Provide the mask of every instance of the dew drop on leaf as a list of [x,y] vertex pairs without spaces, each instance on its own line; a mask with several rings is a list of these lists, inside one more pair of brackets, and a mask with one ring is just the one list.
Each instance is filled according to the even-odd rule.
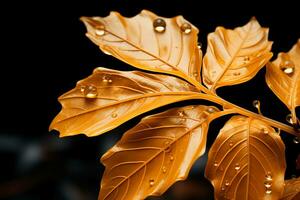
[[273,180],[270,172],[269,171],[266,175],[265,179],[267,180],[265,181],[272,181]]
[[262,128],[261,131],[263,134],[268,134],[269,132],[266,128]]
[[172,161],[174,160],[174,156],[171,155],[170,158],[171,162]]
[[289,113],[286,117],[286,121],[291,124],[293,124],[293,121],[291,113],[290,115]]
[[153,27],[156,32],[161,33],[165,31],[166,27],[166,23],[163,19],[159,18],[158,18],[156,19],[155,19],[153,23]]
[[295,144],[299,144],[299,137],[294,137],[293,142]]
[[273,191],[269,188],[265,190],[266,195],[267,194],[271,194],[272,192]]
[[235,165],[235,169],[237,172],[240,168],[240,165],[241,164],[237,163]]
[[167,169],[164,165],[162,168],[162,172],[165,173],[167,172]]
[[182,117],[184,116],[183,111],[179,111],[178,114],[181,118]]
[[114,113],[111,114],[112,119],[113,118],[115,118],[119,115],[118,114],[114,112]]
[[95,34],[98,36],[103,36],[105,33],[105,28],[102,24],[101,26],[96,27]]
[[192,29],[192,26],[188,23],[183,23],[180,28],[183,33],[187,34],[191,33]]
[[292,75],[294,73],[295,67],[292,61],[285,61],[280,67],[280,68],[284,73],[288,75]]
[[230,184],[231,183],[227,180],[225,180],[225,185],[227,188]]
[[200,42],[199,41],[197,46],[199,50],[200,49],[202,48],[202,43]]
[[86,98],[96,98],[98,94],[97,89],[95,86],[90,85],[88,86],[87,86],[83,89],[80,90],[83,91],[84,94]]
[[154,179],[150,179],[149,182],[149,184],[151,187],[154,186],[155,182]]
[[272,181],[265,181],[264,184],[265,188],[271,188],[272,184]]
[[254,100],[252,103],[255,108],[259,109],[260,107],[260,101],[258,100]]
[[214,167],[217,167],[218,166],[218,162],[215,161],[214,163]]

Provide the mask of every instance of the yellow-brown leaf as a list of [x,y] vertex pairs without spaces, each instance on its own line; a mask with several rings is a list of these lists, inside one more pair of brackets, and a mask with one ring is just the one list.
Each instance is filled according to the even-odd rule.
[[[172,74],[183,78],[196,85],[200,83],[200,67],[202,60],[202,51],[197,46],[197,39],[198,29],[181,16],[170,18],[165,18],[158,16],[144,9],[141,13],[131,18],[122,17],[118,12],[111,12],[109,16],[105,17],[82,17],[81,19],[85,24],[87,28],[87,37],[91,39],[95,44],[99,46],[101,50],[125,62],[141,69]],[[157,32],[154,28],[154,21],[159,18],[165,21],[166,25],[164,32]],[[189,33],[184,33],[180,27],[185,23],[189,24],[191,29]],[[99,36],[99,28],[102,32]]]
[[300,105],[300,38],[298,41],[288,53],[279,53],[277,59],[273,62],[267,64],[266,81],[271,90],[275,93],[278,98],[286,105],[291,112],[293,117],[293,122],[296,122],[296,117],[295,108]]
[[123,72],[102,68],[97,68],[92,75],[85,79],[78,82],[77,87],[61,96],[59,100],[62,105],[62,111],[56,117],[50,125],[50,129],[54,129],[60,131],[60,136],[68,136],[83,133],[89,136],[94,136],[99,135],[112,129],[132,118],[140,114],[161,106],[175,102],[188,99],[197,94],[194,87],[178,78],[165,75],[150,74],[136,71],[130,72]]
[[235,28],[234,30],[217,27],[215,32],[208,34],[208,44],[207,51],[204,57],[202,75],[203,81],[206,86],[213,91],[219,87],[238,84],[245,82],[253,78],[256,74],[268,61],[272,57],[272,53],[270,53],[272,42],[268,42],[268,29],[261,27],[256,19],[252,18],[249,23],[242,27]]
[[284,193],[280,199],[281,200],[299,200],[300,198],[300,177],[288,180],[285,181]]
[[272,127],[261,121],[242,116],[234,116],[229,120],[221,130],[209,152],[205,175],[212,183],[215,188],[215,199],[227,199],[250,200],[265,199],[272,200],[279,199],[282,194],[284,186],[285,160],[285,147],[280,137]]
[[101,159],[106,168],[102,179],[99,200],[112,200],[116,199],[129,200],[138,200],[145,199],[147,196],[160,195],[165,191],[176,181],[185,179],[194,161],[204,153],[206,144],[206,137],[209,124],[212,114],[211,110],[218,111],[218,108],[199,105],[197,106],[189,106],[181,108],[174,108],[164,112],[144,118],[139,124],[124,134],[121,140],[104,155]]

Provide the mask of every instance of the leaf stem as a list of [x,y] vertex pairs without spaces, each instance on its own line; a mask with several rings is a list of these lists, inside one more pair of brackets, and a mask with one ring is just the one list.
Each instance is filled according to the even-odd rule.
[[224,111],[228,110],[226,109],[230,110],[228,114],[234,113],[238,113],[246,116],[255,118],[263,121],[274,127],[278,128],[286,132],[296,136],[299,137],[300,137],[300,133],[297,131],[292,127],[285,124],[269,118],[259,114],[253,112],[234,104],[227,101],[220,97],[215,94],[198,94],[200,95],[195,95],[196,98],[203,99],[214,102],[220,105],[225,109]]

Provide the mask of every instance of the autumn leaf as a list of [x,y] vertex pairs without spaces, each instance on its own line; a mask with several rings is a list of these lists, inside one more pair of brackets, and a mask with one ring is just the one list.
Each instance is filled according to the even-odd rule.
[[272,56],[271,50],[272,42],[268,42],[268,28],[261,28],[261,27],[255,18],[252,18],[249,23],[242,27],[235,28],[234,30],[217,27],[216,30],[208,35],[208,44],[207,51],[204,57],[203,62],[202,78],[205,85],[214,92],[219,87],[233,85],[245,82],[253,78],[256,74],[268,61]]
[[181,79],[165,75],[151,74],[136,71],[130,72],[123,72],[102,68],[97,68],[92,75],[85,79],[78,82],[74,89],[59,97],[59,100],[62,105],[62,111],[56,117],[50,125],[50,129],[54,129],[60,131],[60,136],[69,136],[83,133],[89,136],[96,136],[108,131],[120,125],[130,119],[140,114],[161,106],[175,102],[190,99],[195,95],[199,95],[194,87]]
[[181,108],[174,108],[164,112],[144,118],[140,123],[124,134],[121,140],[104,155],[101,160],[106,168],[102,179],[99,200],[117,199],[130,200],[137,200],[144,199],[148,196],[159,195],[166,191],[175,181],[184,180],[187,176],[190,169],[195,160],[201,156],[205,151],[207,130],[210,122],[210,117],[219,110],[215,107],[198,105],[199,106],[188,106]]
[[299,200],[300,198],[300,177],[296,178],[295,178],[288,180],[286,180],[285,183],[284,192],[280,200]]
[[298,41],[288,53],[279,53],[277,59],[273,62],[267,64],[266,81],[270,88],[276,95],[288,108],[291,111],[293,123],[297,122],[296,121],[296,115],[295,108],[300,105],[300,38]]
[[220,131],[218,136],[210,149],[206,169],[205,175],[212,183],[215,188],[215,199],[236,199],[240,200],[247,199],[251,199],[255,200],[260,199],[280,199],[284,187],[285,159],[285,147],[280,137],[272,127],[261,121],[243,116],[235,116],[230,119]]
[[171,74],[185,79],[195,85],[199,85],[200,79],[200,68],[202,60],[202,52],[197,45],[197,39],[198,29],[181,16],[170,18],[160,17],[149,11],[145,10],[134,17],[128,18],[122,16],[116,12],[111,12],[109,16],[105,17],[82,17],[81,19],[85,24],[87,28],[87,37],[92,40],[95,44],[99,46],[102,51],[115,57],[129,64],[142,69],[157,72],[161,72]]

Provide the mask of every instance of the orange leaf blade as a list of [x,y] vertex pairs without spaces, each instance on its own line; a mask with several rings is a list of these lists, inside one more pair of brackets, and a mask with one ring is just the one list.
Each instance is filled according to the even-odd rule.
[[285,183],[284,192],[280,200],[296,200],[300,199],[300,177],[288,180],[285,181]]
[[272,57],[272,53],[270,53],[272,42],[268,42],[268,29],[261,27],[256,19],[252,18],[249,23],[242,27],[235,28],[234,30],[218,27],[215,32],[208,34],[208,44],[207,51],[204,57],[202,75],[203,81],[206,86],[213,91],[219,87],[238,84],[245,82],[253,78],[256,74],[268,61]]
[[[87,37],[100,47],[101,50],[129,64],[141,69],[172,74],[183,78],[198,85],[200,81],[200,68],[202,60],[202,52],[197,45],[197,39],[198,29],[181,16],[170,18],[164,18],[156,15],[149,11],[143,10],[141,13],[131,18],[122,17],[118,12],[111,12],[109,16],[105,17],[85,17],[81,18],[87,28]],[[155,26],[155,20],[160,19],[160,27]],[[156,28],[160,28],[158,32]]]
[[241,200],[246,199],[279,199],[283,191],[284,184],[285,162],[285,147],[280,137],[273,128],[261,121],[241,116],[233,116],[220,131],[220,132],[209,152],[205,175],[212,183],[215,188],[215,199],[237,199]]
[[296,122],[296,117],[295,108],[300,105],[300,38],[298,41],[288,53],[279,53],[277,58],[273,63],[268,63],[267,68],[266,77],[266,81],[269,87],[275,94],[288,108],[291,112],[293,117],[293,121]]
[[108,131],[120,125],[130,119],[140,114],[161,106],[172,103],[188,99],[197,93],[194,87],[178,78],[165,75],[155,75],[137,71],[129,72],[123,72],[102,68],[97,68],[92,75],[85,79],[78,82],[77,86],[72,90],[61,96],[59,100],[62,105],[62,111],[56,117],[50,125],[50,129],[54,129],[60,131],[60,136],[69,136],[83,133],[89,136],[96,136]]
[[137,126],[125,133],[121,140],[102,157],[102,162],[106,168],[102,179],[99,200],[117,199],[132,200],[145,199],[147,196],[160,195],[164,192],[176,181],[185,179],[194,161],[204,153],[206,144],[206,136],[209,123],[209,117],[211,114],[210,110],[218,111],[216,107],[200,106],[187,106],[182,108],[174,108],[164,112],[144,118]]

